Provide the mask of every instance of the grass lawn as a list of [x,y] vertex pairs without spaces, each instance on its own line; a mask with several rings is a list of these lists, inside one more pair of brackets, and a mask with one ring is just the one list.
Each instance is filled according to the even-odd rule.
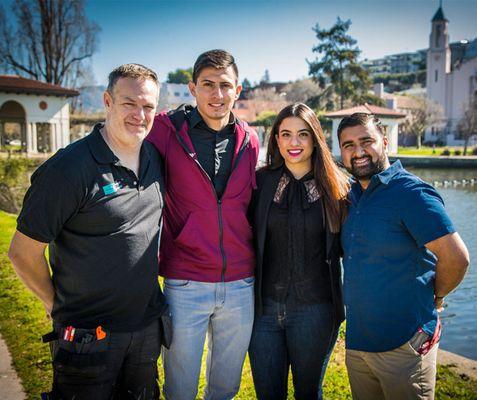
[[[405,155],[428,156],[441,156],[444,150],[449,150],[451,155],[453,156],[455,151],[458,150],[462,153],[463,151],[463,147],[437,147],[434,149],[431,147],[423,146],[419,149],[415,147],[398,147],[398,155]],[[472,155],[472,147],[469,147],[467,151],[467,155]]]
[[[40,392],[49,390],[52,376],[48,346],[42,343],[40,339],[42,335],[50,330],[50,326],[46,319],[42,306],[23,286],[14,273],[7,256],[8,245],[15,228],[15,216],[0,211],[0,330],[12,354],[13,364],[19,375],[29,399],[38,399]],[[326,399],[342,400],[351,398],[344,362],[343,334],[341,334],[328,368],[324,384],[324,395]],[[476,400],[477,382],[465,376],[460,376],[448,367],[438,367],[437,399],[461,399]],[[254,399],[255,397],[249,363],[247,359],[244,368],[241,389],[236,399]],[[201,374],[199,395],[202,395],[205,383],[204,379],[205,371],[205,366]],[[293,398],[292,384],[290,376],[289,397]],[[159,364],[160,377],[161,385],[163,381],[162,368]]]

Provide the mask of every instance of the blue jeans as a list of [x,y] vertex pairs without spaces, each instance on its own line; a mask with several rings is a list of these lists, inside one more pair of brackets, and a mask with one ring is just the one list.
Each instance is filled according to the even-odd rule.
[[336,340],[339,328],[334,318],[333,307],[332,303],[323,303],[297,306],[293,309],[287,309],[286,305],[267,300],[264,305],[264,312],[262,316],[256,318],[254,325],[249,351],[252,372],[256,393],[259,400],[279,400],[287,398],[287,390],[288,372],[291,365],[295,397],[300,400],[309,399],[317,400],[322,398],[322,392],[321,385],[328,361]]
[[222,400],[231,399],[239,392],[243,364],[250,340],[254,317],[253,290],[254,277],[231,282],[209,283],[165,278],[164,293],[169,304],[173,322],[173,340],[169,350],[164,349],[163,356],[165,375],[164,393],[167,400],[196,400],[200,371],[206,333],[208,334],[208,351],[206,365],[206,385],[204,399],[211,400]]

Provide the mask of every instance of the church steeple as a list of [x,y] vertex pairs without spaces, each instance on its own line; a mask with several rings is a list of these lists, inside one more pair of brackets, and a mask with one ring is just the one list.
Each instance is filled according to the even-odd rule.
[[445,17],[441,5],[432,19],[432,29],[430,37],[430,48],[435,51],[445,51],[449,45],[448,28],[448,21]]
[[442,6],[439,7],[439,8],[432,19],[432,22],[440,21],[444,21],[448,22],[448,21],[445,17],[442,8]]
[[426,85],[428,98],[440,104],[445,108],[447,87],[446,82],[447,76],[451,71],[451,55],[449,43],[448,25],[449,21],[445,18],[441,1],[439,7],[432,20],[432,24],[431,33],[429,39],[429,47],[427,57],[427,76]]

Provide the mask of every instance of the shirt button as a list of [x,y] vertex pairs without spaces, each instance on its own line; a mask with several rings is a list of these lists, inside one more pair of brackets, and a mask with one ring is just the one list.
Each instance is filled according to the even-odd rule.
[[136,185],[137,185],[137,181],[134,181],[133,184]]
[[359,215],[360,213],[359,209],[357,212],[356,210],[356,214]]
[[356,235],[353,233],[351,233],[351,237],[354,237]]
[[347,259],[350,259],[351,261],[352,257],[351,255],[347,257],[349,258]]

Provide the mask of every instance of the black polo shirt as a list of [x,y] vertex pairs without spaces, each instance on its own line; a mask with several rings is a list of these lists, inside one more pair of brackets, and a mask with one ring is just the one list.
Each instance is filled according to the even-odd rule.
[[235,118],[231,112],[229,122],[222,130],[218,131],[214,130],[207,125],[196,107],[188,114],[189,130],[189,135],[197,155],[199,162],[210,178],[213,184],[218,197],[221,197],[224,191],[231,172],[232,163],[236,141],[235,130]]
[[163,188],[161,158],[151,143],[144,141],[140,153],[139,178],[131,170],[123,166],[102,138],[99,123],[90,135],[62,149],[38,168],[32,176],[31,186],[25,196],[23,207],[18,219],[18,230],[31,238],[49,244],[49,256],[55,295],[52,316],[56,326],[72,325],[78,327],[91,328],[101,325],[113,331],[133,331],[142,328],[159,316],[163,309],[164,299],[157,280],[158,266],[157,262],[160,220],[162,215],[163,199],[161,192]]

